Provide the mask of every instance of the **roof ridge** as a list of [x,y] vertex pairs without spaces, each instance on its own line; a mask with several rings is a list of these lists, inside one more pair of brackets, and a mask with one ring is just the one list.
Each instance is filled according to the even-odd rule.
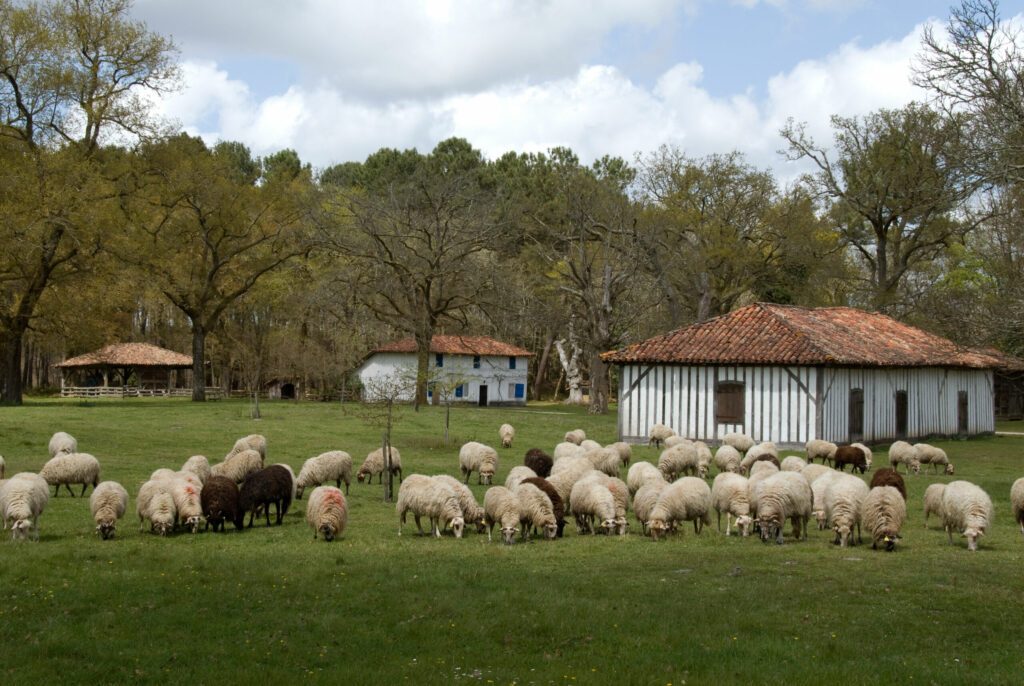
[[[817,308],[769,303],[755,303],[761,306],[770,313],[772,317],[794,335],[798,336],[802,342],[810,348],[812,352],[827,360],[837,360],[836,355],[825,347],[819,344],[819,339],[808,335],[806,331],[785,317],[775,308],[783,308],[800,310],[813,317]],[[839,308],[820,308],[824,309],[841,309]],[[840,308],[844,310],[853,308]]]

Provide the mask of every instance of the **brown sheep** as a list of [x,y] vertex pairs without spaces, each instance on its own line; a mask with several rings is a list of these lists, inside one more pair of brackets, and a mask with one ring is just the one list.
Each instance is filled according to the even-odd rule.
[[540,478],[547,478],[550,474],[553,462],[551,457],[542,450],[538,448],[532,448],[526,452],[524,459],[524,465],[532,469]]
[[897,489],[900,493],[906,502],[907,496],[905,482],[900,474],[891,468],[882,468],[874,473],[869,486],[873,488],[884,486],[891,486]]
[[867,469],[866,457],[863,451],[859,448],[852,446],[840,446],[836,451],[834,458],[834,468],[844,472],[845,464],[851,464],[851,472],[858,470],[863,474]]

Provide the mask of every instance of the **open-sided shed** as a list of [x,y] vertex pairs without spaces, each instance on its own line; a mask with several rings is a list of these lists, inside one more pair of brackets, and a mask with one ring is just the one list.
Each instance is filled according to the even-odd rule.
[[[108,345],[101,349],[72,358],[56,365],[61,371],[61,385],[62,395],[67,397],[88,396],[174,395],[178,371],[192,368],[192,357],[150,344],[134,342]],[[68,377],[92,375],[96,383],[70,384]],[[115,387],[110,384],[115,375],[121,383]],[[128,385],[134,374],[136,384]],[[181,389],[181,395],[191,392],[186,389]]]

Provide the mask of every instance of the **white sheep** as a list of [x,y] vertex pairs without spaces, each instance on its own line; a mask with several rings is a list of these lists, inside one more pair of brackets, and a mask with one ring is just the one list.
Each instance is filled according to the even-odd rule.
[[872,469],[873,459],[873,455],[871,449],[863,443],[852,443],[851,446],[861,449],[865,457],[865,464],[868,470]]
[[[378,476],[379,483],[382,483],[384,474],[386,470],[385,459],[383,448],[379,448],[369,453],[356,474],[357,482],[362,483],[365,479],[368,483],[372,482],[372,477],[376,475]],[[400,481],[402,480],[402,465],[400,451],[395,447],[390,446],[391,475],[397,475]]]
[[502,486],[493,486],[486,491],[484,499],[485,522],[488,532],[488,540],[491,541],[494,525],[498,524],[505,544],[510,545],[514,544],[516,534],[519,530],[520,517],[519,510],[519,499],[513,492]]
[[510,490],[514,490],[524,479],[537,477],[536,472],[532,469],[523,465],[517,465],[511,469],[505,480],[504,486]]
[[247,449],[235,454],[221,462],[211,466],[211,476],[223,476],[232,480],[237,484],[241,483],[249,476],[263,469],[263,460],[257,451]]
[[320,486],[313,489],[310,495],[306,512],[306,520],[314,531],[314,541],[321,533],[325,541],[329,542],[342,535],[347,525],[348,509],[345,497],[339,488],[331,486]]
[[712,506],[717,512],[717,527],[721,532],[721,515],[724,511],[727,516],[726,536],[731,535],[732,517],[736,518],[735,523],[741,536],[749,535],[752,522],[747,478],[731,472],[722,472],[715,477],[711,489],[711,500]]
[[468,442],[461,447],[459,453],[460,470],[464,478],[464,482],[468,484],[469,478],[474,471],[478,472],[478,484],[491,484],[498,467],[498,454],[494,449],[479,442]]
[[96,486],[100,480],[100,462],[93,456],[86,453],[60,453],[45,463],[39,474],[50,485],[56,486],[54,496],[58,494],[60,485],[64,485],[73,498],[75,493],[71,490],[70,484],[82,484],[83,497],[89,485]]
[[259,454],[262,467],[267,455],[267,440],[264,436],[257,434],[252,434],[239,439],[236,441],[231,450],[225,457],[224,462],[232,457],[246,450],[254,450]]
[[485,513],[468,486],[449,475],[441,475],[430,477],[440,482],[452,490],[455,494],[461,510],[464,524],[472,524],[476,525],[478,533],[483,533],[484,527]]
[[824,494],[825,517],[835,533],[835,540],[841,547],[845,547],[852,542],[854,528],[857,528],[858,542],[861,538],[860,526],[862,504],[869,491],[868,485],[861,479],[855,476],[840,473],[840,477],[832,480],[826,488]]
[[461,539],[464,527],[464,521],[458,499],[454,491],[443,483],[427,476],[415,474],[404,480],[399,489],[396,505],[396,511],[399,517],[399,536],[402,536],[402,526],[405,522],[407,513],[412,513],[419,532],[423,534],[420,518],[424,516],[429,518],[432,533],[436,537],[441,537],[441,530],[450,525],[456,537]]
[[171,480],[151,480],[143,484],[136,498],[137,514],[140,521],[140,531],[144,531],[144,523],[147,518],[151,524],[151,531],[161,536],[167,536],[173,529],[178,516],[171,490]]
[[971,482],[959,480],[948,483],[943,495],[942,506],[943,524],[949,538],[949,543],[953,545],[953,530],[960,532],[961,536],[967,538],[968,550],[976,552],[979,538],[984,536],[993,518],[993,508],[991,500],[985,491]]
[[631,495],[635,495],[644,485],[653,481],[667,483],[662,473],[657,467],[650,463],[645,461],[639,461],[630,466],[627,475],[627,484]]
[[1022,535],[1024,532],[1024,478],[1019,478],[1012,484],[1010,495],[1011,506],[1015,522],[1020,526]]
[[22,540],[28,538],[39,541],[39,518],[44,511],[50,497],[47,482],[38,475],[30,472],[21,472],[0,484],[0,514],[5,528],[10,527],[12,531],[12,540]]
[[557,536],[557,524],[550,498],[534,484],[520,484],[512,490],[518,500],[518,508],[520,524],[523,538],[527,538],[531,529],[536,529],[542,532],[544,538],[553,539]]
[[614,497],[609,489],[597,481],[580,479],[573,486],[570,493],[569,501],[571,509],[575,518],[578,533],[596,533],[595,523],[607,534],[611,535],[616,528],[615,506]]
[[702,478],[707,477],[707,465],[701,465],[697,448],[693,443],[679,444],[663,450],[659,457],[658,468],[667,481],[673,481],[679,476],[685,474],[696,475]]
[[50,439],[48,447],[49,456],[52,458],[60,454],[72,454],[78,452],[78,447],[77,440],[69,434],[64,432],[56,432]]
[[177,520],[193,533],[198,533],[199,526],[203,518],[201,499],[202,484],[198,483],[198,478],[191,472],[173,472],[168,476],[152,476],[150,482],[163,482],[167,490],[173,498]]
[[920,464],[929,464],[933,465],[933,473],[937,473],[938,468],[940,465],[944,466],[944,474],[949,475],[954,475],[954,466],[951,464],[945,451],[940,448],[924,443],[918,443],[913,446],[917,452],[918,457]]
[[779,473],[779,469],[773,463],[761,461],[752,465],[751,472],[748,478],[748,501],[752,518],[756,516],[757,498],[759,486],[762,481],[774,474]]
[[653,445],[656,447],[660,447],[665,440],[670,437],[676,435],[675,431],[666,425],[658,423],[650,427],[648,445]]
[[739,473],[742,457],[741,452],[731,445],[724,444],[717,449],[713,461],[719,472],[730,472]]
[[790,471],[801,472],[808,464],[804,459],[797,456],[788,456],[781,461],[780,470],[783,471]]
[[673,435],[666,438],[662,443],[663,447],[667,448],[684,443],[694,443],[691,440],[683,436]]
[[295,482],[296,488],[296,497],[301,500],[304,490],[308,487],[320,485],[330,481],[335,481],[335,486],[340,488],[342,482],[345,482],[345,493],[349,492],[351,476],[352,458],[347,452],[337,450],[335,451],[328,451],[305,461]]
[[812,439],[805,444],[806,458],[808,463],[812,463],[817,459],[821,459],[822,464],[832,464],[838,445],[829,441],[818,439]]
[[211,467],[207,458],[202,455],[193,455],[184,463],[180,471],[186,471],[194,473],[200,480],[203,485],[211,474]]
[[890,465],[897,473],[899,464],[904,465],[908,474],[912,472],[916,474],[920,473],[920,459],[917,449],[910,444],[904,441],[896,441],[889,447],[889,457]]
[[515,430],[512,425],[505,423],[499,427],[499,438],[503,448],[511,448],[515,435]]
[[749,474],[751,466],[755,463],[761,461],[768,461],[778,466],[777,450],[775,449],[774,444],[761,443],[753,446],[747,451],[740,463],[740,473],[745,475]]
[[880,544],[888,551],[893,551],[896,545],[901,539],[901,529],[906,517],[906,505],[902,494],[895,488],[891,486],[880,486],[871,489],[862,504],[862,524],[864,529],[868,530],[873,542],[872,546],[875,550]]
[[556,461],[562,458],[582,456],[584,452],[577,443],[565,441],[556,445],[552,454],[552,459]]
[[617,478],[596,470],[592,470],[584,475],[574,484],[574,488],[588,482],[595,482],[607,488],[612,493],[614,505],[615,533],[619,535],[626,535],[628,527],[627,515],[629,508],[629,490],[625,483]]
[[924,494],[923,501],[924,518],[925,528],[927,528],[929,515],[935,514],[942,520],[942,502],[944,494],[946,488],[946,484],[936,483],[928,486]]
[[128,500],[128,493],[119,483],[112,481],[103,481],[95,488],[90,498],[90,508],[91,514],[96,524],[96,530],[104,541],[114,537],[117,520],[122,518],[127,508]]
[[736,432],[731,432],[722,437],[722,441],[723,445],[729,445],[741,453],[746,453],[755,443],[751,437],[745,434]]
[[294,471],[291,466],[285,463],[274,463],[276,464],[271,466],[280,466],[287,470],[291,478],[291,500],[294,502],[297,498],[297,486],[298,488],[297,478]]
[[808,523],[811,516],[813,496],[811,489],[802,475],[792,472],[779,472],[765,479],[759,485],[757,497],[757,518],[762,541],[767,542],[774,539],[777,544],[783,544],[783,526],[787,518],[792,521],[794,538],[808,538]]
[[825,465],[815,464],[807,464],[800,472],[807,480],[810,485],[820,476],[830,471],[835,471]]
[[662,478],[659,472],[658,479],[648,479],[635,493],[633,500],[633,510],[635,515],[642,526],[642,530],[645,535],[648,533],[648,523],[650,518],[650,514],[664,490],[669,484]]
[[581,429],[575,429],[565,433],[563,441],[574,444],[578,446],[586,439],[586,433]]
[[631,447],[628,443],[619,441],[605,447],[616,450],[619,454],[621,463],[627,467],[629,466],[632,458],[632,452]]
[[588,472],[593,471],[592,463],[584,457],[576,457],[572,458],[563,458],[555,462],[547,481],[559,494],[567,511],[571,508],[570,497],[572,488],[579,479]]
[[593,450],[597,450],[603,448],[601,444],[596,441],[590,439],[586,439],[581,441],[579,445],[583,452],[587,452]]
[[686,476],[668,485],[664,490],[649,515],[648,528],[654,540],[658,540],[659,536],[665,534],[678,522],[693,521],[695,534],[699,534],[704,525],[710,525],[711,489],[702,478]]
[[819,530],[825,530],[827,522],[824,500],[825,491],[834,479],[837,479],[841,473],[833,469],[828,468],[828,471],[815,478],[810,484],[812,491],[812,513],[816,518]]
[[588,450],[584,453],[584,457],[590,461],[595,469],[604,473],[610,476],[618,476],[622,465],[622,459],[619,451],[612,448],[598,448]]
[[176,477],[177,472],[169,468],[158,468],[151,473],[149,480],[172,479]]

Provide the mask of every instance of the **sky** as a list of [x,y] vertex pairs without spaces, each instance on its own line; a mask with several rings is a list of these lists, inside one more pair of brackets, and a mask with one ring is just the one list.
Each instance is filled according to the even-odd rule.
[[[289,147],[317,168],[363,158],[382,147],[429,149],[450,136],[463,136],[492,159],[508,151],[538,152],[557,146],[571,147],[586,162],[607,154],[632,159],[668,144],[694,157],[740,150],[756,167],[772,169],[781,179],[792,179],[802,168],[778,154],[784,143],[778,132],[790,118],[803,123],[819,143],[831,140],[830,115],[855,116],[929,97],[910,81],[924,26],[943,27],[950,2],[914,0],[387,0],[380,2],[333,0],[137,0],[132,13],[155,31],[172,37],[180,51],[182,88],[158,99],[156,111],[209,143],[237,139],[261,156]],[[1002,0],[1002,15],[1008,19],[1024,13],[1024,0]]]

